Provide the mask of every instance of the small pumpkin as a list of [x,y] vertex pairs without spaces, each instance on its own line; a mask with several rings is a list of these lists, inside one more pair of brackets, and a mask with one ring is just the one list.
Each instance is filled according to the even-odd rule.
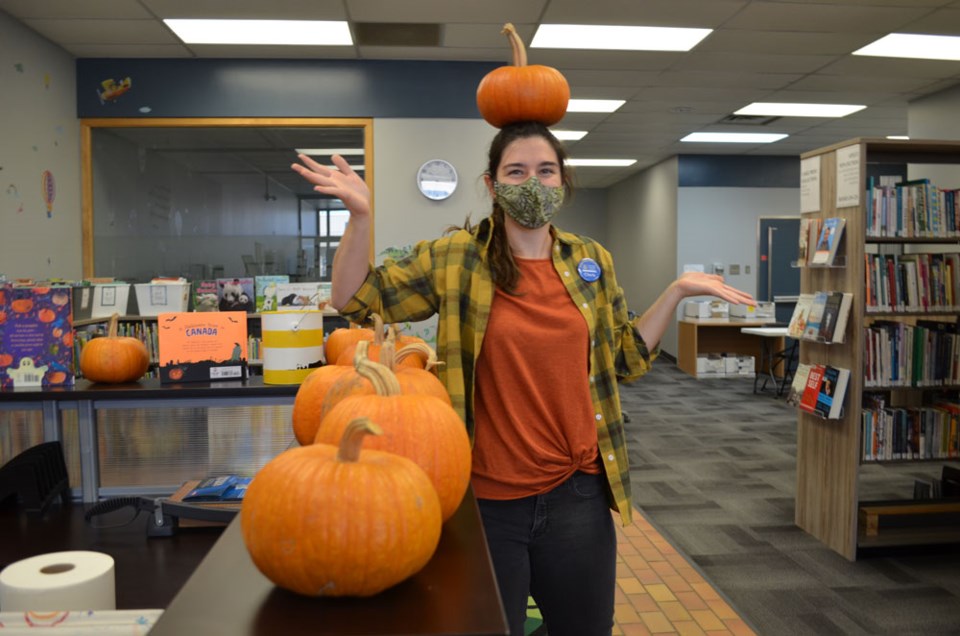
[[47,323],[53,322],[56,318],[56,313],[50,308],[45,307],[38,310],[37,316],[40,322]]
[[358,418],[345,427],[338,446],[323,444],[288,449],[267,463],[255,476],[245,494],[240,514],[242,537],[255,566],[276,585],[305,596],[372,596],[406,579],[423,568],[435,552],[441,533],[440,504],[436,493],[424,471],[409,459],[389,453],[360,448],[366,435],[379,435],[380,429],[367,418]]
[[373,313],[374,329],[362,328],[340,328],[336,329],[328,335],[324,345],[324,353],[327,364],[335,364],[338,360],[346,348],[360,340],[365,340],[369,341],[374,339],[375,333],[382,333],[383,327],[383,322],[381,316]]
[[149,354],[144,343],[136,338],[117,335],[118,315],[114,313],[110,321],[107,335],[92,339],[84,345],[80,357],[80,369],[84,377],[94,382],[109,383],[121,383],[137,381],[145,374],[149,366]]
[[507,22],[502,31],[510,41],[513,53],[513,65],[500,67],[487,74],[481,81],[477,90],[477,106],[483,118],[494,127],[501,128],[508,124],[523,121],[537,121],[549,126],[558,122],[565,116],[570,96],[569,85],[561,72],[552,67],[541,65],[527,65],[526,50],[514,26]]
[[396,453],[411,459],[421,466],[430,478],[439,496],[443,520],[449,519],[459,507],[469,483],[471,471],[471,444],[463,422],[453,408],[442,400],[428,395],[402,394],[397,377],[382,364],[369,361],[356,370],[370,381],[376,390],[376,395],[353,395],[345,398],[332,407],[322,419],[314,443],[333,443],[341,438],[349,422],[360,416],[370,417],[383,429],[384,434],[371,440],[368,447]]
[[20,298],[10,302],[11,309],[16,313],[29,313],[33,309],[34,303],[32,299],[28,298]]

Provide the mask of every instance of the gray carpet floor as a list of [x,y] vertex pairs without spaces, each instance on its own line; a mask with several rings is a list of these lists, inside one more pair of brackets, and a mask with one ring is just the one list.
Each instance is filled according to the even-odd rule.
[[[769,392],[753,395],[753,377],[697,380],[680,371],[672,362],[660,359],[645,377],[621,388],[621,400],[631,420],[626,426],[631,457],[634,503],[676,548],[686,555],[761,635],[906,634],[960,634],[960,548],[951,546],[863,555],[852,563],[793,525],[796,466],[796,410]],[[926,463],[860,467],[861,499],[911,498],[914,478],[939,476],[940,464]]]

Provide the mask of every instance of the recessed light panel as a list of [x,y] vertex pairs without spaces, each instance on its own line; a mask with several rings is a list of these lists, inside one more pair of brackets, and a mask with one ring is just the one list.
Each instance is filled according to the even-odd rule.
[[627,167],[636,163],[636,159],[584,159],[570,158],[566,160],[568,166],[591,167]]
[[712,29],[633,26],[578,25],[570,24],[544,24],[539,27],[530,45],[531,48],[663,51],[689,51],[712,31]]
[[570,99],[567,108],[567,112],[587,112],[606,113],[613,112],[620,108],[626,101],[622,100],[594,99]]
[[164,23],[186,44],[236,44],[259,45],[315,45],[319,46],[344,45],[352,45],[352,39],[346,21],[262,20],[179,19],[178,19],[164,19]]
[[687,135],[679,141],[684,142],[728,143],[770,143],[778,141],[787,137],[789,135],[776,133],[736,133],[714,132],[698,132]]
[[766,103],[756,102],[736,111],[735,115],[753,115],[793,117],[843,117],[866,108],[865,105],[800,103]]
[[853,52],[853,55],[904,58],[960,61],[960,37],[955,36],[893,33],[887,35],[864,47]]
[[551,130],[551,132],[558,140],[571,141],[579,140],[587,135],[587,131],[569,130]]

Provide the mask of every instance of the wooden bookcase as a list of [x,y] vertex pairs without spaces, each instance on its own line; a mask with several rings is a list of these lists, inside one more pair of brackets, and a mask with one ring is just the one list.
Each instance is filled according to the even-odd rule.
[[[865,246],[878,241],[866,238],[868,165],[881,164],[925,166],[929,164],[960,164],[960,142],[857,138],[803,154],[803,160],[819,157],[819,210],[802,214],[811,217],[842,217],[847,221],[840,253],[845,257],[845,266],[832,268],[804,268],[801,273],[801,291],[832,290],[852,292],[854,296],[845,344],[834,344],[800,341],[800,362],[826,364],[851,370],[843,417],[838,420],[825,420],[798,410],[797,451],[797,482],[795,521],[798,526],[850,560],[856,559],[859,542],[858,522],[860,503],[858,483],[861,466],[861,436],[862,396],[864,389],[864,356],[863,327],[872,318],[865,310]],[[860,195],[857,204],[837,207],[838,151],[854,148],[858,165],[846,172],[849,179],[853,170],[859,171],[857,179]],[[943,183],[935,176],[932,181],[941,187],[957,187],[960,180]],[[926,240],[896,239],[893,243],[931,242]],[[957,243],[957,238],[944,238],[937,243]],[[903,174],[904,179],[923,176]]]

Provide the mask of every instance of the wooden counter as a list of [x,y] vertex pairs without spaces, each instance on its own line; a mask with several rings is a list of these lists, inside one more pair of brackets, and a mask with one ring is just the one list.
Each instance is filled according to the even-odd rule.
[[762,359],[762,337],[740,333],[743,327],[759,327],[773,323],[773,320],[706,318],[702,319],[686,318],[678,322],[678,368],[697,378],[697,358],[698,354],[721,353],[730,353],[753,356],[759,372]]

